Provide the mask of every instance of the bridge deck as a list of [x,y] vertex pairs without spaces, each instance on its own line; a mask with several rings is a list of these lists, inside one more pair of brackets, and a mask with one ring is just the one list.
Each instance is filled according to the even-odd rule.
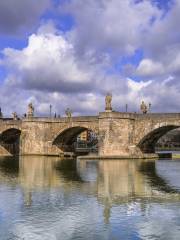
[[69,119],[66,117],[55,118],[45,117],[39,117],[27,118],[23,118],[19,120],[15,120],[8,118],[0,119],[0,125],[1,123],[12,124],[19,124],[21,122],[56,122],[54,123],[63,122],[70,122],[68,121],[75,122],[91,122],[96,121],[98,120],[98,116],[76,116],[78,117],[73,117],[70,119]]
[[4,118],[0,119],[0,124],[3,123],[18,123],[22,121],[41,122],[65,122],[69,121],[78,122],[82,122],[87,121],[87,122],[99,120],[97,119],[107,117],[118,118],[122,118],[141,119],[156,119],[160,118],[167,119],[172,118],[176,119],[180,119],[180,113],[148,113],[146,114],[126,112],[118,112],[112,111],[114,112],[101,112],[99,115],[95,116],[76,116],[69,119],[66,117],[53,118],[47,117],[39,117],[27,118],[23,118],[19,120],[14,120],[11,118]]

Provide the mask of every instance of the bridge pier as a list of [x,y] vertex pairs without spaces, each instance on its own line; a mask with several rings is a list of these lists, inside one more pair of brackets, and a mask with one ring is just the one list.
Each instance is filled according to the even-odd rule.
[[106,158],[112,157],[129,158],[154,158],[158,156],[158,155],[152,153],[146,154],[143,153],[136,144],[135,141],[135,133],[136,121],[135,114],[130,113],[108,112],[104,112],[99,114],[99,157]]
[[21,155],[51,155],[58,156],[58,155],[63,152],[55,146],[52,145],[52,141],[51,136],[53,131],[52,127],[52,123],[48,121],[47,122],[41,121],[36,121],[38,120],[31,118],[33,119],[27,119],[23,120],[22,126],[21,143]]

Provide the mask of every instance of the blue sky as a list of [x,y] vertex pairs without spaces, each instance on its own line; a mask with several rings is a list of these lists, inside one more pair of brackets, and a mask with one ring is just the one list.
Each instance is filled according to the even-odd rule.
[[[113,95],[113,102],[114,110],[122,111],[127,102],[130,111],[138,111],[140,102],[144,100],[152,103],[152,109],[156,112],[165,111],[169,112],[178,111],[177,99],[179,98],[180,48],[180,36],[178,28],[180,0],[138,0],[126,0],[122,1],[116,0],[86,0],[43,0],[39,2],[27,0],[27,2],[15,0],[16,4],[12,5],[12,2],[3,0],[0,4],[0,97],[0,104],[6,115],[10,115],[13,111],[17,111],[19,115],[25,113],[28,102],[32,101],[35,106],[37,115],[46,115],[49,110],[49,105],[53,104],[53,111],[63,115],[66,107],[70,107],[75,115],[84,114],[94,114],[104,109],[104,97],[107,92],[111,91]],[[15,104],[21,102],[22,106]]]

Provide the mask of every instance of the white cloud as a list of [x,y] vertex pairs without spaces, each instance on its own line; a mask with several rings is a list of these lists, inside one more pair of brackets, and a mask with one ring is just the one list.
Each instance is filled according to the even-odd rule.
[[38,21],[41,15],[50,7],[51,1],[49,0],[25,0],[27,1],[21,0],[7,0],[3,1],[4,0],[0,1],[0,33],[7,34],[16,34],[22,32],[28,32],[34,28],[34,26],[38,24]]
[[[21,50],[18,50],[10,48],[4,49],[4,64],[9,71],[13,73],[16,77],[20,79],[20,83],[24,88],[31,89],[37,89],[41,90],[43,89],[48,91],[52,90],[53,91],[57,90],[61,92],[84,91],[88,88],[93,87],[93,75],[91,71],[91,67],[89,67],[90,70],[87,69],[83,62],[79,61],[76,57],[74,53],[74,49],[72,45],[61,33],[47,32],[48,33],[43,32],[47,28],[45,25],[42,32],[42,27],[36,34],[33,34],[29,37],[28,46]],[[14,83],[11,78],[8,83]],[[93,70],[95,71],[95,67]]]
[[177,46],[175,53],[173,54],[172,55],[169,59],[170,61],[168,62],[170,62],[168,66],[168,70],[174,73],[180,73],[180,45],[178,48]]
[[143,81],[137,82],[131,79],[128,79],[128,86],[131,91],[136,92],[143,90],[143,88],[145,88],[151,84],[153,82],[150,80],[146,82]]
[[[40,27],[36,33],[32,34],[29,38],[28,44],[24,49],[20,50],[9,48],[4,49],[2,63],[7,70],[8,74],[1,89],[2,96],[8,94],[8,92],[12,91],[11,97],[5,100],[0,96],[0,103],[7,107],[6,113],[10,114],[11,112],[16,111],[22,113],[26,112],[26,107],[29,101],[33,102],[35,106],[37,114],[49,114],[49,104],[53,104],[53,111],[57,113],[63,114],[66,107],[72,108],[74,114],[92,114],[103,110],[104,106],[104,96],[108,91],[117,92],[118,95],[124,89],[126,92],[126,83],[120,76],[106,75],[105,72],[105,67],[108,63],[108,59],[105,57],[104,61],[98,64],[91,54],[90,52],[82,59],[75,54],[74,47],[67,37],[60,32],[50,23],[48,23]],[[18,102],[22,102],[21,106],[19,106]]]
[[147,77],[152,76],[162,75],[164,73],[164,69],[163,65],[159,62],[155,62],[150,59],[143,59],[139,64],[139,66],[137,68],[137,74],[141,76]]
[[[152,18],[159,19],[162,13],[155,5],[152,5],[150,1],[140,1],[139,3],[135,3],[135,1],[125,0],[124,1],[114,0],[109,1],[105,0],[86,0],[88,1],[81,0],[77,1],[71,0],[64,7],[64,11],[70,13],[75,17],[76,27],[73,34],[74,42],[76,46],[80,52],[84,51],[90,48],[96,48],[97,51],[100,50],[112,51],[117,54],[121,53],[132,54],[136,48],[140,47],[142,38],[151,27],[151,22]],[[61,5],[59,10],[63,11]]]
[[[29,36],[29,40],[27,46],[20,50],[9,48],[4,49],[3,53],[4,57],[0,59],[0,64],[5,66],[8,74],[0,90],[0,106],[4,105],[8,114],[15,110],[21,113],[25,113],[28,101],[32,100],[36,108],[37,114],[48,114],[49,110],[49,104],[53,104],[53,109],[58,113],[63,114],[66,107],[72,108],[74,114],[93,114],[104,110],[104,95],[110,90],[113,94],[113,104],[114,110],[124,110],[126,102],[132,112],[137,110],[142,99],[152,103],[153,111],[175,111],[179,110],[178,102],[180,93],[179,72],[180,52],[178,24],[179,16],[176,9],[179,9],[180,1],[176,2],[166,15],[162,17],[164,11],[158,9],[156,5],[151,4],[151,1],[140,1],[136,5],[133,0],[126,0],[122,1],[116,0],[89,0],[85,1],[81,0],[76,1],[72,0],[60,8],[62,12],[68,12],[73,15],[75,23],[73,30],[64,34],[57,29],[52,22],[45,23],[35,32]],[[109,73],[108,69],[114,69],[116,61],[132,54],[139,48],[143,51],[144,56],[138,65],[138,61],[134,64],[128,62],[124,67],[126,71],[126,78],[124,78],[123,73],[118,70],[113,73]],[[138,81],[132,80],[137,76],[143,78]],[[9,96],[6,100],[3,96]]]
[[166,62],[166,58],[168,57],[170,49],[171,50],[175,48],[173,47],[176,47],[176,51],[179,44],[180,34],[178,30],[179,28],[180,16],[179,11],[180,13],[180,0],[174,0],[176,1],[172,1],[171,7],[169,11],[165,14],[165,16],[160,19],[158,20],[160,21],[155,21],[151,28],[150,28],[148,33],[144,36],[143,46],[145,50],[148,55],[161,61]]

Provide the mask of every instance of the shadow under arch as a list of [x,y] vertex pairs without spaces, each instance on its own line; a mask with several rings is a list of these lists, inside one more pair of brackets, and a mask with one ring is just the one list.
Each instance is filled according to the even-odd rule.
[[6,151],[8,153],[11,155],[19,155],[20,151],[20,140],[21,130],[16,128],[10,128],[4,131],[0,134],[0,146],[2,146]]
[[73,152],[75,151],[75,147],[74,143],[76,142],[78,135],[87,130],[88,130],[96,134],[93,130],[88,128],[79,126],[74,126],[76,127],[71,127],[64,130],[60,133],[59,132],[58,136],[54,139],[52,144],[56,146],[61,150],[64,152]]
[[143,137],[143,139],[139,142],[137,146],[138,146],[143,153],[155,153],[155,146],[159,139],[164,135],[170,131],[176,129],[180,127],[180,126],[170,125],[166,125],[168,126],[163,126],[156,129],[152,131]]

